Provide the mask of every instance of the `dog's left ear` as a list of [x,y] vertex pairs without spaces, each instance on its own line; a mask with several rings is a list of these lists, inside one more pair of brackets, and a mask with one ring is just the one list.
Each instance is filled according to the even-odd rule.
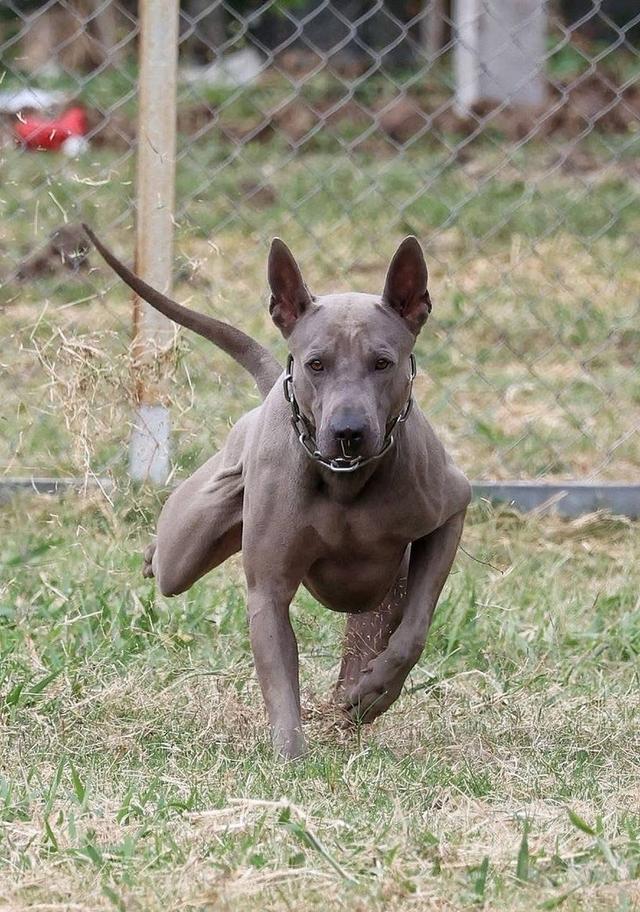
[[291,332],[296,322],[299,318],[311,304],[313,299],[307,288],[297,263],[287,245],[280,238],[274,238],[271,245],[268,261],[268,280],[271,291],[271,298],[269,310],[273,320],[286,338]]
[[419,243],[414,236],[408,236],[403,240],[393,257],[388,270],[383,295],[383,302],[401,316],[411,331],[417,335],[431,311],[431,300],[427,289],[428,273],[423,253]]

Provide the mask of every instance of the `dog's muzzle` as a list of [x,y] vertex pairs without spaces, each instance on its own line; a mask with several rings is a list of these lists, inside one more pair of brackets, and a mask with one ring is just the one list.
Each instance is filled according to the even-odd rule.
[[283,382],[284,395],[291,408],[291,421],[299,441],[307,455],[316,462],[336,473],[351,473],[383,457],[393,446],[395,442],[393,432],[397,425],[406,421],[413,405],[412,390],[417,371],[415,357],[411,353],[410,358],[409,393],[404,407],[400,413],[388,421],[382,447],[378,453],[368,457],[357,456],[353,457],[347,456],[343,447],[343,456],[333,458],[325,456],[318,450],[312,425],[300,410],[293,387],[293,355],[288,356],[286,372]]

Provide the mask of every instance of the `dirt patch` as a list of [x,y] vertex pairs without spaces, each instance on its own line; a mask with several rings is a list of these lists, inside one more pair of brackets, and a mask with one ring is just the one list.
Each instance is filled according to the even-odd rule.
[[203,103],[193,105],[187,106],[179,105],[177,115],[177,131],[189,138],[196,136],[203,132],[214,120],[216,116],[215,108]]
[[[616,134],[632,132],[640,126],[640,85],[634,84],[618,89],[605,74],[594,73],[566,85],[550,86],[546,104],[532,108],[505,107],[489,101],[477,103],[468,117],[455,113],[453,97],[443,95],[442,86],[433,86],[399,96],[395,99],[378,99],[368,106],[347,96],[342,103],[328,91],[327,97],[310,103],[303,97],[296,98],[284,107],[265,112],[261,117],[238,120],[230,118],[221,123],[224,134],[233,141],[267,141],[275,135],[283,135],[292,143],[299,144],[311,139],[317,126],[322,130],[358,126],[363,130],[375,124],[378,139],[385,136],[397,145],[417,140],[423,135],[454,135],[469,137],[489,131],[512,141],[518,141],[533,135],[541,138],[555,135],[572,139],[592,130]],[[373,136],[365,142],[375,142]]]
[[529,110],[500,110],[489,103],[477,106],[474,113],[485,119],[487,126],[497,130],[514,139],[524,138],[534,129],[539,136],[561,135],[570,139],[594,129],[616,134],[627,133],[636,129],[640,123],[640,86],[633,84],[624,88],[616,88],[602,75],[596,73],[567,85],[550,87],[549,97],[545,105]]
[[[196,139],[214,131],[223,143],[267,142],[282,136],[292,145],[304,147],[324,132],[356,135],[373,128],[358,146],[374,152],[383,141],[387,152],[425,136],[435,138],[452,135],[469,139],[488,133],[513,141],[554,136],[572,139],[594,130],[614,134],[627,134],[640,128],[640,81],[622,87],[616,85],[611,73],[597,71],[564,84],[549,85],[547,101],[541,106],[528,108],[505,107],[489,100],[476,104],[469,116],[460,116],[454,109],[454,100],[449,89],[436,79],[427,80],[392,99],[381,90],[377,97],[366,101],[354,97],[343,89],[337,92],[335,83],[328,84],[325,94],[308,98],[301,94],[283,106],[279,103],[265,110],[241,114],[202,102],[179,106],[177,127],[179,134],[187,139]],[[125,151],[134,145],[136,138],[136,118],[125,113],[109,114],[88,110],[89,138],[92,146]],[[307,55],[296,55],[295,60],[286,62],[288,71],[302,74],[311,71],[317,63]],[[10,117],[0,117],[0,143],[14,142]],[[275,77],[267,71],[261,79],[261,84],[269,85]],[[468,141],[461,155],[471,155]]]
[[381,130],[393,139],[399,142],[405,142],[425,130],[429,126],[430,116],[422,107],[419,98],[402,97],[397,99],[380,113],[378,123]]
[[278,196],[276,191],[271,184],[249,181],[242,181],[239,186],[243,199],[251,208],[262,209],[267,208],[277,202]]
[[[268,122],[277,132],[281,132],[291,141],[296,143],[303,139],[317,124],[318,117],[303,100],[296,100],[274,115]],[[263,139],[265,134],[260,134]]]
[[490,101],[476,103],[468,117],[458,115],[453,109],[453,99],[435,106],[432,98],[419,94],[400,97],[380,110],[378,121],[381,130],[398,142],[407,142],[429,129],[437,130],[441,134],[452,133],[467,136],[489,129],[512,140],[523,139],[533,132],[540,137],[555,135],[572,138],[592,129],[601,130],[611,133],[629,133],[640,126],[640,85],[633,84],[624,88],[615,88],[605,76],[596,73],[565,86],[551,86],[544,106],[525,108],[505,107]]

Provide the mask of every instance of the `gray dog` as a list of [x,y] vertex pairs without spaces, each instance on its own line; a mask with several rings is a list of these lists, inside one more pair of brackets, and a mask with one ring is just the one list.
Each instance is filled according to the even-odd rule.
[[435,607],[455,557],[470,496],[470,484],[450,458],[411,396],[415,365],[412,349],[431,308],[424,255],[415,237],[405,238],[391,261],[382,295],[338,294],[316,297],[308,290],[295,259],[281,239],[273,240],[268,261],[271,316],[287,341],[290,353],[286,373],[267,350],[236,328],[178,305],[144,282],[115,258],[89,229],[85,230],[109,265],[140,296],[166,316],[215,342],[251,373],[265,401],[235,424],[224,447],[170,495],[159,518],[156,544],[145,555],[145,575],[154,576],[164,596],[178,594],[241,549],[247,585],[251,645],[277,753],[290,759],[305,752],[301,723],[297,646],[289,616],[290,603],[301,583],[327,608],[348,614],[336,696],[353,720],[371,721],[391,706],[422,652]]

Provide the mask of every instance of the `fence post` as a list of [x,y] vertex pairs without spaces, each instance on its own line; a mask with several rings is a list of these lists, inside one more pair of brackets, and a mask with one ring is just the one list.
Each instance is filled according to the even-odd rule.
[[457,113],[467,116],[476,102],[483,100],[535,106],[543,104],[545,93],[544,63],[546,18],[546,0],[453,0],[455,33],[454,60],[456,107]]
[[[176,134],[176,100],[179,0],[140,0],[139,98],[137,172],[136,271],[145,281],[166,292],[170,293],[173,250],[173,224]],[[135,297],[133,307],[134,332],[133,365],[137,406],[130,445],[129,462],[131,479],[165,483],[170,472],[169,453],[170,422],[162,364],[173,341],[172,323],[140,299]]]
[[430,64],[438,58],[444,45],[446,8],[445,0],[426,0],[425,8],[419,26],[422,49],[426,52],[427,59]]

